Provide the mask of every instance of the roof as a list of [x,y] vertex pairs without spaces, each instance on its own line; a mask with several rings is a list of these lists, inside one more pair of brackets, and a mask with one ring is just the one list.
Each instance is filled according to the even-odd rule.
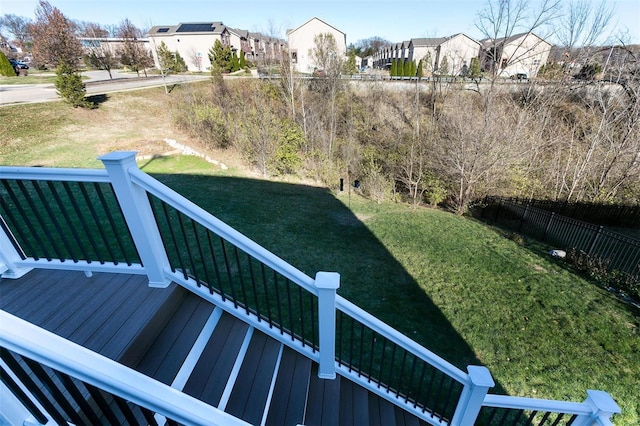
[[346,38],[346,33],[329,24],[321,19],[316,17],[313,17],[301,25],[292,30],[287,30],[287,35],[294,32],[303,27],[309,23],[314,20],[317,20],[330,27],[344,35]]
[[536,37],[541,41],[551,46],[553,45],[546,40],[532,32],[523,32],[525,33],[520,33],[505,37],[493,39],[494,38],[487,38],[480,41],[483,48],[487,48],[487,47],[496,45],[509,44],[521,38],[526,37],[529,35]]
[[214,22],[198,22],[180,23],[177,25],[164,25],[154,26],[148,31],[147,35],[158,35],[163,34],[165,35],[181,33],[200,33],[220,34],[229,29],[221,22],[218,21]]

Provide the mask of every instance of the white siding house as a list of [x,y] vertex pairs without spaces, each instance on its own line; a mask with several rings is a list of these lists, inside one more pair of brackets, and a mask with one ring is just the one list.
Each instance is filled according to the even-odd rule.
[[468,68],[472,58],[480,56],[480,43],[462,33],[458,33],[444,39],[438,46],[437,65],[436,70],[441,68],[444,58],[447,58],[448,68],[447,75],[460,75],[465,66]]
[[481,63],[484,69],[489,72],[494,71],[497,76],[508,77],[520,73],[526,74],[530,77],[535,77],[540,69],[547,61],[552,45],[537,35],[532,33],[523,33],[500,39],[486,39],[481,42],[483,49],[481,56]]
[[346,52],[346,34],[316,17],[314,17],[295,29],[287,31],[288,46],[291,59],[296,71],[304,73],[312,73],[316,67],[311,58],[311,52],[314,47],[314,36],[322,34],[332,34],[336,42],[339,55],[345,56]]
[[[169,26],[155,26],[150,29],[147,35],[156,67],[159,67],[157,51],[163,41],[170,51],[179,53],[185,61],[189,71],[208,71],[211,66],[208,55],[209,50],[214,44],[216,40],[220,40],[224,46],[231,46],[231,37],[229,29],[221,22],[208,22],[204,23],[181,23],[177,25]],[[236,50],[240,48],[240,41],[238,37]]]

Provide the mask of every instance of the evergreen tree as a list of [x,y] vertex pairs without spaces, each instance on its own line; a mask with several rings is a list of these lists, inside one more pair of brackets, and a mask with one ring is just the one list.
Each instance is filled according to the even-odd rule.
[[449,75],[450,72],[448,58],[445,56],[442,60],[440,64],[439,70],[438,70],[440,75]]
[[417,69],[415,61],[411,61],[411,77],[415,77],[417,74]]
[[93,105],[85,99],[86,92],[86,88],[79,73],[74,70],[71,66],[65,63],[61,63],[56,69],[56,77],[54,82],[58,95],[62,97],[64,101],[70,104],[74,107],[92,107]]
[[233,72],[238,71],[240,68],[239,64],[239,60],[235,51],[232,54],[230,66],[230,71]]
[[211,63],[211,67],[212,73],[228,73],[231,69],[231,50],[229,46],[223,46],[220,40],[216,40],[214,44],[210,49],[208,53],[209,59]]
[[166,44],[162,41],[157,51],[158,60],[160,67],[161,71],[165,74],[169,73],[175,69],[175,63],[176,61],[175,54],[169,50]]
[[423,64],[423,60],[420,60],[418,63],[417,68],[416,75],[418,78],[422,78],[424,75]]
[[481,76],[481,70],[479,60],[477,57],[473,57],[475,58],[471,58],[469,70],[469,77],[473,78],[477,78]]
[[397,75],[397,63],[395,59],[393,59],[391,63],[390,72],[390,76],[393,77]]
[[14,69],[6,55],[1,51],[0,52],[0,75],[8,77],[12,77],[17,75]]
[[172,71],[173,71],[177,73],[184,72],[188,70],[186,63],[177,50],[174,54],[174,59]]
[[403,67],[403,75],[406,77],[411,77],[411,62],[407,60],[404,60]]
[[246,60],[244,51],[242,51],[240,52],[239,65],[241,69],[245,69],[246,67]]
[[355,51],[352,47],[349,51],[347,61],[345,62],[344,69],[344,73],[347,74],[354,75],[352,74],[357,74],[358,71],[356,61],[356,53]]

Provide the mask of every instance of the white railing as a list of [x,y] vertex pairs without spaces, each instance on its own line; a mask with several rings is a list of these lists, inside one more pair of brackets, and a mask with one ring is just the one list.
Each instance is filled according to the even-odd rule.
[[[158,415],[174,420],[182,424],[201,425],[247,425],[247,423],[201,401],[85,348],[29,323],[6,312],[0,310],[0,346],[63,373],[152,411]],[[12,412],[17,416],[24,412],[18,408],[11,410],[5,405],[14,402],[10,396],[5,394],[1,396],[3,401],[2,413]],[[8,419],[13,424],[23,424],[27,417]]]
[[[485,367],[471,366],[464,372],[336,294],[339,283],[339,274],[319,272],[314,280],[204,210],[139,170],[135,161],[135,152],[117,152],[100,157],[107,171],[90,170],[0,167],[0,179],[22,179],[111,183],[121,208],[142,263],[129,265],[106,263],[101,264],[88,260],[77,262],[23,258],[13,244],[14,239],[0,230],[0,264],[9,270],[2,277],[17,277],[33,268],[77,269],[87,272],[96,271],[147,274],[150,286],[163,287],[172,281],[184,286],[265,332],[269,335],[319,363],[319,377],[329,379],[335,377],[336,372],[357,382],[369,390],[420,417],[431,424],[467,425],[474,422],[483,406],[487,407],[574,414],[578,415],[575,424],[607,424],[611,415],[621,411],[610,396],[603,392],[589,391],[589,396],[584,403],[571,403],[492,395],[487,392],[494,384],[489,372]],[[147,193],[151,194],[184,214],[293,282],[318,298],[319,353],[311,351],[298,342],[271,329],[255,314],[236,309],[219,295],[196,288],[192,279],[172,271],[149,201]],[[436,369],[451,380],[460,384],[462,389],[457,398],[451,419],[443,419],[428,411],[429,407],[418,407],[406,394],[398,397],[400,391],[394,396],[388,390],[372,384],[370,378],[361,376],[335,358],[337,312],[341,312],[396,345],[408,354]]]

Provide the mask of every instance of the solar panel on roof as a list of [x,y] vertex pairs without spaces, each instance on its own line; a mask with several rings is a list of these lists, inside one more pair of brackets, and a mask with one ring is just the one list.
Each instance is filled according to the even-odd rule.
[[157,31],[157,33],[167,33],[169,30],[169,28],[159,28]]
[[175,32],[213,32],[215,28],[211,23],[201,23],[199,24],[182,24]]

